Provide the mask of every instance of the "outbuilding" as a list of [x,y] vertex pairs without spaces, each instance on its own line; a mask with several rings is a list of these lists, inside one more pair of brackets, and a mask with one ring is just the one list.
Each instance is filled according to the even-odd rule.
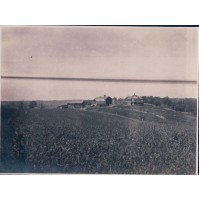
[[66,102],[68,103],[67,104],[69,108],[81,108],[83,105],[83,100],[70,100]]
[[84,100],[82,104],[83,107],[91,106],[95,106],[96,105],[96,101],[94,100]]
[[97,97],[94,99],[97,106],[105,106],[106,104],[106,95],[99,97]]

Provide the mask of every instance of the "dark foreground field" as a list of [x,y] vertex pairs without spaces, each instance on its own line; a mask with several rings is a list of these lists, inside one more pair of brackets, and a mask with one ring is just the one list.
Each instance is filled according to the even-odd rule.
[[26,109],[20,110],[6,108],[2,109],[1,120],[1,157],[0,172],[28,172],[51,173],[107,173],[150,174],[195,174],[196,170],[196,117],[188,114],[179,113],[161,108],[151,107],[147,106],[133,108],[127,107],[124,108],[116,107],[92,108],[83,110],[77,109],[68,109],[64,110],[54,109]]

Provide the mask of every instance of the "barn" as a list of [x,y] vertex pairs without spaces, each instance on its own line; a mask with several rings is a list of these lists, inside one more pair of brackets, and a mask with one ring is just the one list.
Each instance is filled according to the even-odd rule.
[[139,96],[134,93],[134,95],[133,96],[129,96],[125,98],[125,100],[128,106],[129,105],[143,105],[143,101],[142,97]]

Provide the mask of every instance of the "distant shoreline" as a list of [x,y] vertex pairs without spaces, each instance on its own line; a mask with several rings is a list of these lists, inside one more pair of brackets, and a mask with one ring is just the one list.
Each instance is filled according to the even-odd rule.
[[18,76],[1,76],[2,79],[26,79],[39,80],[61,80],[78,81],[88,81],[105,82],[133,82],[156,83],[173,83],[177,84],[180,83],[193,84],[197,84],[197,81],[195,80],[155,80],[137,79],[120,79],[102,78],[83,78],[59,77],[36,77]]

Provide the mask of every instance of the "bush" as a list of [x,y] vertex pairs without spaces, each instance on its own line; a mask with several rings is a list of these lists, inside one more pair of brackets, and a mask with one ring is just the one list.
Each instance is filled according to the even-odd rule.
[[31,101],[29,105],[29,106],[31,109],[36,107],[37,106],[37,102],[35,101]]

